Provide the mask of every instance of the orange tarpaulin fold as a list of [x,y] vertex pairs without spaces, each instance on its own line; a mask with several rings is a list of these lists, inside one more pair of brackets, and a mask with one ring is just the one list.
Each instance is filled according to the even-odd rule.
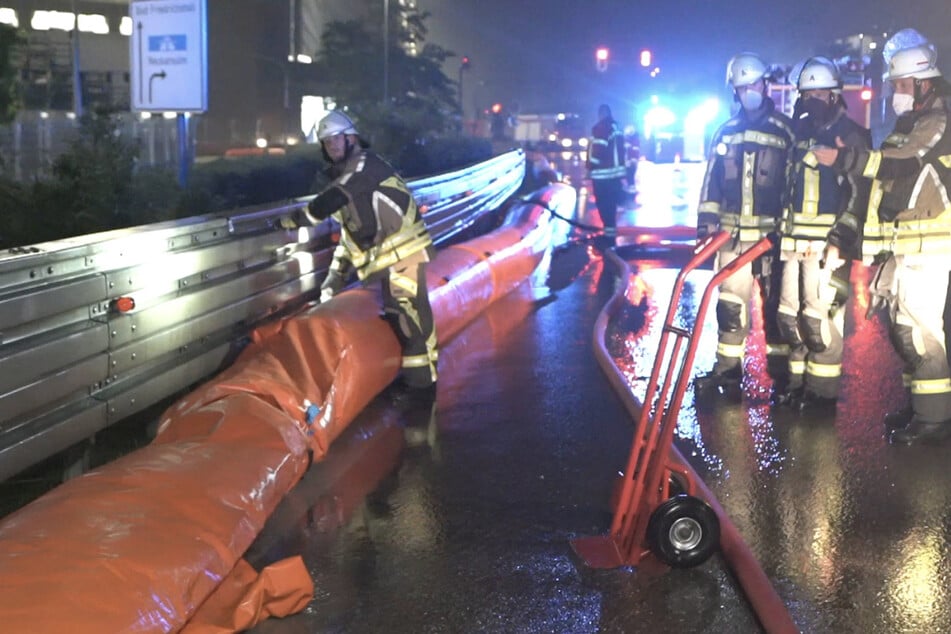
[[[311,459],[319,460],[359,411],[396,376],[400,360],[399,342],[380,316],[376,297],[366,291],[347,291],[330,302],[280,323],[260,328],[233,366],[176,404],[163,415],[158,436],[152,444],[62,485],[0,522],[0,629],[5,632],[58,633],[179,632],[229,574],[244,575],[237,563],[277,504],[300,479]],[[507,293],[538,265],[548,241],[548,216],[539,206],[521,205],[502,230],[436,259],[427,272],[439,339],[446,342],[494,299]],[[546,192],[548,206],[575,204],[573,189],[555,185]],[[239,622],[236,617],[221,627]]]
[[313,583],[301,557],[296,556],[271,564],[258,573],[242,558],[182,630],[182,634],[227,634],[246,630],[272,616],[283,617],[301,611],[313,597]]

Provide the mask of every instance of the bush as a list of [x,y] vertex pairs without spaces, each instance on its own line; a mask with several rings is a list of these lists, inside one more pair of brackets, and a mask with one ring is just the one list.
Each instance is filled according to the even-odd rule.
[[[125,227],[152,223],[172,218],[211,214],[284,201],[316,192],[327,183],[319,144],[289,148],[285,155],[270,155],[218,160],[194,165],[184,191],[178,185],[176,176],[169,168],[137,167],[138,146],[119,135],[116,124],[108,114],[83,118],[77,138],[68,151],[55,160],[52,179],[26,184],[0,179],[0,248],[26,245]],[[493,156],[489,140],[460,137],[446,137],[407,146],[397,157],[389,157],[405,178],[414,178],[452,170],[485,160]]]

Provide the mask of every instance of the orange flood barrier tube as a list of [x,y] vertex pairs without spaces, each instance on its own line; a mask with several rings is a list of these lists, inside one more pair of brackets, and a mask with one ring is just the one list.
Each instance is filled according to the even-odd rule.
[[[150,445],[66,483],[0,522],[0,623],[4,632],[58,633],[172,632],[181,630],[230,574],[233,580],[240,559],[278,503],[370,400],[397,375],[400,352],[395,336],[379,315],[379,306],[370,291],[344,292],[330,302],[256,332],[250,344],[230,368],[164,413],[158,435]],[[429,266],[428,282],[440,340],[444,342],[457,333],[487,305],[508,292],[536,268],[549,244],[550,215],[537,204],[514,206],[505,225],[495,233],[443,251]],[[539,202],[569,215],[576,199],[573,188],[556,184],[537,194]],[[233,588],[223,586],[216,598],[219,604],[266,605],[269,612],[299,605],[300,601],[237,600]],[[234,622],[249,623],[259,617],[246,614]]]

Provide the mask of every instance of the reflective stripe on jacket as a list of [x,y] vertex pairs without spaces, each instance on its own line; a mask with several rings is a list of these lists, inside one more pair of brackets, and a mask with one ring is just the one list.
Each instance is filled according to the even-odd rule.
[[768,233],[779,229],[788,196],[786,184],[789,177],[794,139],[791,119],[776,110],[772,99],[766,98],[761,109],[751,117],[742,109],[719,129],[713,138],[698,209],[698,225],[707,225],[709,229],[721,228],[736,233],[741,241],[757,241]]
[[[867,179],[848,174],[842,176],[832,167],[819,165],[810,148],[816,145],[835,147],[837,137],[847,146],[868,149],[872,146],[870,132],[847,116],[842,106],[837,106],[836,112],[830,121],[817,130],[806,119],[795,123],[796,141],[790,190],[790,204],[783,227],[782,250],[802,253],[826,241],[831,228],[839,216],[848,213],[855,219],[868,202],[869,183]],[[839,245],[847,255],[857,255],[854,244]]]

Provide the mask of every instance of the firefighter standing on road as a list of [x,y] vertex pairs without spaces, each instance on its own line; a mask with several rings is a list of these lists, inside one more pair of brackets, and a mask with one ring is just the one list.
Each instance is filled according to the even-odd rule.
[[587,166],[588,174],[592,181],[596,204],[604,226],[605,239],[612,245],[617,235],[616,224],[617,210],[622,201],[623,189],[622,183],[626,173],[624,139],[618,123],[613,119],[609,105],[601,104],[598,110],[599,121],[592,129],[588,147]]
[[[942,440],[951,435],[951,374],[948,363],[943,320],[951,262],[951,133],[948,126],[951,121],[951,87],[936,67],[936,49],[916,32],[908,28],[895,34],[884,47],[888,71],[885,76],[895,91],[891,102],[898,117],[893,131],[876,151],[844,146],[838,138],[835,147],[815,149],[820,164],[834,167],[838,172],[871,179],[871,194],[864,226],[863,255],[874,259],[879,266],[870,288],[873,307],[882,304],[887,307],[891,340],[905,364],[904,377],[910,388],[910,408],[888,415],[884,421],[892,442],[904,444]],[[832,231],[847,234],[855,231],[854,220],[846,216],[839,220]],[[837,257],[839,248],[830,240],[827,259]]]
[[431,238],[407,185],[388,163],[367,148],[349,117],[338,111],[332,111],[319,122],[317,135],[326,158],[331,164],[328,175],[334,180],[286,224],[291,226],[312,225],[332,217],[340,224],[340,235],[327,276],[321,287],[320,302],[328,301],[342,288],[353,269],[361,282],[382,281],[384,315],[401,343],[403,380],[409,387],[433,390],[437,377],[437,344],[434,322],[427,292],[425,269],[434,252]]
[[[727,80],[741,106],[740,110],[719,129],[713,139],[698,210],[698,240],[719,229],[730,232],[734,238],[717,254],[717,269],[722,268],[762,238],[779,232],[787,197],[787,184],[794,141],[791,119],[776,110],[774,102],[766,95],[766,64],[754,53],[740,53],[728,63]],[[775,323],[775,284],[770,284],[768,278],[777,275],[779,266],[774,253],[769,252],[721,282],[716,310],[719,338],[715,366],[709,374],[696,378],[695,387],[702,396],[714,391],[738,397],[746,337],[750,328],[749,310],[755,279],[768,291],[764,301],[764,320],[769,352],[780,353],[786,348],[777,345],[779,338]]]
[[[844,214],[855,219],[868,204],[868,180],[851,174],[842,178],[830,167],[819,165],[809,149],[816,145],[834,145],[837,136],[848,146],[868,150],[871,146],[870,132],[847,116],[841,93],[842,84],[837,66],[825,57],[813,57],[804,61],[795,84],[800,95],[794,108],[793,122],[796,141],[790,202],[781,242],[783,269],[778,318],[779,331],[790,348],[788,386],[777,400],[804,413],[834,414],[840,374],[843,348],[842,329],[842,309],[847,291],[852,257],[857,246],[852,239],[846,244],[838,234],[828,235],[834,221]],[[838,247],[845,261],[833,270],[832,263],[820,262],[827,239]]]

